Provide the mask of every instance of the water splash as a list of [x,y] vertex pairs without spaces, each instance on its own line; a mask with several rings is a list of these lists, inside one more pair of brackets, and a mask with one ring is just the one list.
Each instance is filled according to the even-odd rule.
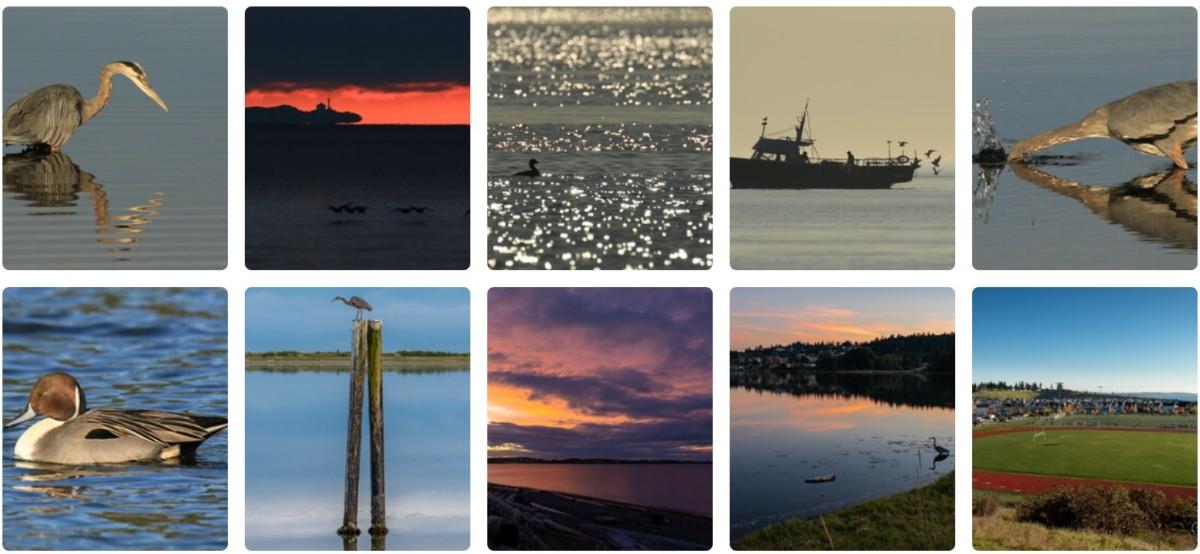
[[989,110],[990,102],[990,97],[981,97],[975,103],[973,113],[973,131],[976,144],[980,152],[991,150],[1003,150],[996,132],[994,122]]

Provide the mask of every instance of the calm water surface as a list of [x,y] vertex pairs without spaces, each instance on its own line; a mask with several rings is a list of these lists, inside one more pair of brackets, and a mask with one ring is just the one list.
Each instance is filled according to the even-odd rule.
[[711,464],[488,464],[488,482],[499,484],[547,490],[712,516],[712,485],[713,477]]
[[[776,372],[734,372],[731,385],[731,536],[735,538],[770,524],[796,517],[812,517],[879,497],[887,496],[925,485],[954,469],[953,376],[803,374]],[[952,452],[949,458],[936,462],[930,437]],[[813,484],[803,482],[808,477],[836,474],[834,482]]]
[[9,157],[21,150],[16,146],[5,147],[3,198],[4,266],[11,269],[218,269],[226,266],[227,206],[227,130],[226,11],[221,8],[10,8],[4,12],[4,107],[33,90],[51,84],[72,84],[88,99],[96,93],[99,71],[108,62],[128,59],[141,63],[170,112],[164,112],[123,77],[114,77],[113,99],[101,113],[81,127],[58,156],[32,160]]
[[[973,235],[975,267],[983,269],[1189,269],[1196,265],[1196,194],[1195,149],[1187,154],[1193,169],[1164,183],[1161,174],[1170,170],[1170,161],[1138,153],[1115,140],[1094,139],[1056,146],[1045,153],[1080,157],[1066,166],[1038,166],[1042,174],[1017,175],[1007,169],[997,175],[976,175]],[[997,131],[1006,148],[1018,139],[1076,120],[1097,106],[1153,85],[1196,77],[1196,12],[1193,8],[1103,9],[979,8],[974,13],[974,95],[989,97]]]
[[[221,289],[8,289],[4,293],[3,411],[7,420],[23,409],[34,381],[43,373],[54,370],[70,372],[81,382],[91,407],[143,408],[227,416],[226,293]],[[76,467],[15,461],[12,448],[27,425],[4,431],[4,548],[11,550],[223,550],[227,542],[227,432],[217,433],[199,448],[194,459],[183,462],[82,466]]]
[[[712,130],[711,12],[700,9],[548,9],[496,9],[489,12],[489,48],[488,265],[498,269],[701,269],[712,266],[711,140]],[[543,175],[537,179],[511,177],[535,157]]]
[[[252,126],[247,127],[247,167],[246,264],[253,269],[465,269],[469,263],[470,188],[469,183],[469,128],[465,126]],[[348,203],[368,208],[364,214],[336,213],[328,208]],[[429,208],[423,213],[396,211],[413,206]]]
[[731,264],[738,269],[950,269],[954,263],[954,212],[953,178],[917,177],[910,183],[899,184],[888,190],[731,190]]
[[[272,373],[252,371],[246,374],[247,397],[257,399],[247,405],[246,526],[247,548],[267,550],[341,550],[343,541],[334,533],[342,521],[349,372]],[[384,395],[387,504],[388,550],[460,550],[469,547],[469,371],[434,373],[384,373]],[[359,527],[365,530],[370,526],[369,457],[365,452],[361,461]],[[357,543],[362,550],[370,547],[370,539],[364,534]],[[368,425],[364,421],[362,445],[368,447]]]

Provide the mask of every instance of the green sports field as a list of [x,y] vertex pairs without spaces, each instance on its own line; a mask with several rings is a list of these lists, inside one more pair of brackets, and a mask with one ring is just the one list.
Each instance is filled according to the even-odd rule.
[[1020,432],[973,437],[973,464],[976,469],[1009,472],[1186,486],[1196,486],[1197,433],[1082,430],[1056,429],[1050,426],[1045,437],[1032,441],[1033,432]]

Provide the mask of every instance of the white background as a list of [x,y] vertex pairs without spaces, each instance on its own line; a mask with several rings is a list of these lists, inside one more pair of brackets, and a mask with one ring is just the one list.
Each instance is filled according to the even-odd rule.
[[[337,3],[300,0],[285,2],[104,2],[80,1],[0,2],[4,6],[197,6],[225,6],[229,17],[229,268],[221,271],[0,271],[2,286],[221,286],[229,291],[229,551],[244,552],[244,292],[250,286],[395,287],[462,286],[470,288],[472,309],[471,552],[486,552],[486,290],[500,286],[686,286],[711,288],[714,298],[714,484],[714,551],[729,552],[729,414],[728,399],[729,291],[737,286],[854,287],[889,286],[953,287],[956,291],[957,363],[956,474],[957,478],[956,551],[970,553],[970,429],[971,291],[978,286],[1195,286],[1197,271],[975,271],[971,265],[972,178],[967,160],[971,149],[971,11],[976,5],[999,6],[1029,3],[998,1],[983,4],[968,2],[829,1],[825,2],[616,2],[565,0],[557,2],[505,3],[465,2],[471,10],[471,110],[472,264],[468,271],[247,271],[244,266],[244,8],[249,5],[321,6]],[[713,11],[714,41],[713,166],[714,194],[714,268],[707,271],[659,272],[626,272],[494,271],[486,269],[486,15],[490,5],[611,6],[634,5],[709,6]],[[729,267],[728,111],[729,10],[734,5],[813,6],[954,6],[955,10],[956,200],[956,266],[948,271],[734,271]],[[356,1],[355,6],[462,6],[464,2],[396,2]],[[1086,3],[1066,1],[1059,5],[1123,5],[1110,0],[1095,0]],[[1196,3],[1158,0],[1157,5],[1188,6]],[[831,53],[795,51],[799,58]]]

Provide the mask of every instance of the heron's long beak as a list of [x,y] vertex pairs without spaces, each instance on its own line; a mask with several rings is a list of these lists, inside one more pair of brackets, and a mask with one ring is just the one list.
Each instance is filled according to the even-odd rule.
[[165,103],[153,89],[148,84],[138,81],[136,83],[140,90],[141,90],[152,100],[166,112],[170,112]]
[[4,428],[9,428],[20,424],[36,417],[37,415],[33,408],[30,404],[27,404],[25,411],[17,417],[4,424]]

